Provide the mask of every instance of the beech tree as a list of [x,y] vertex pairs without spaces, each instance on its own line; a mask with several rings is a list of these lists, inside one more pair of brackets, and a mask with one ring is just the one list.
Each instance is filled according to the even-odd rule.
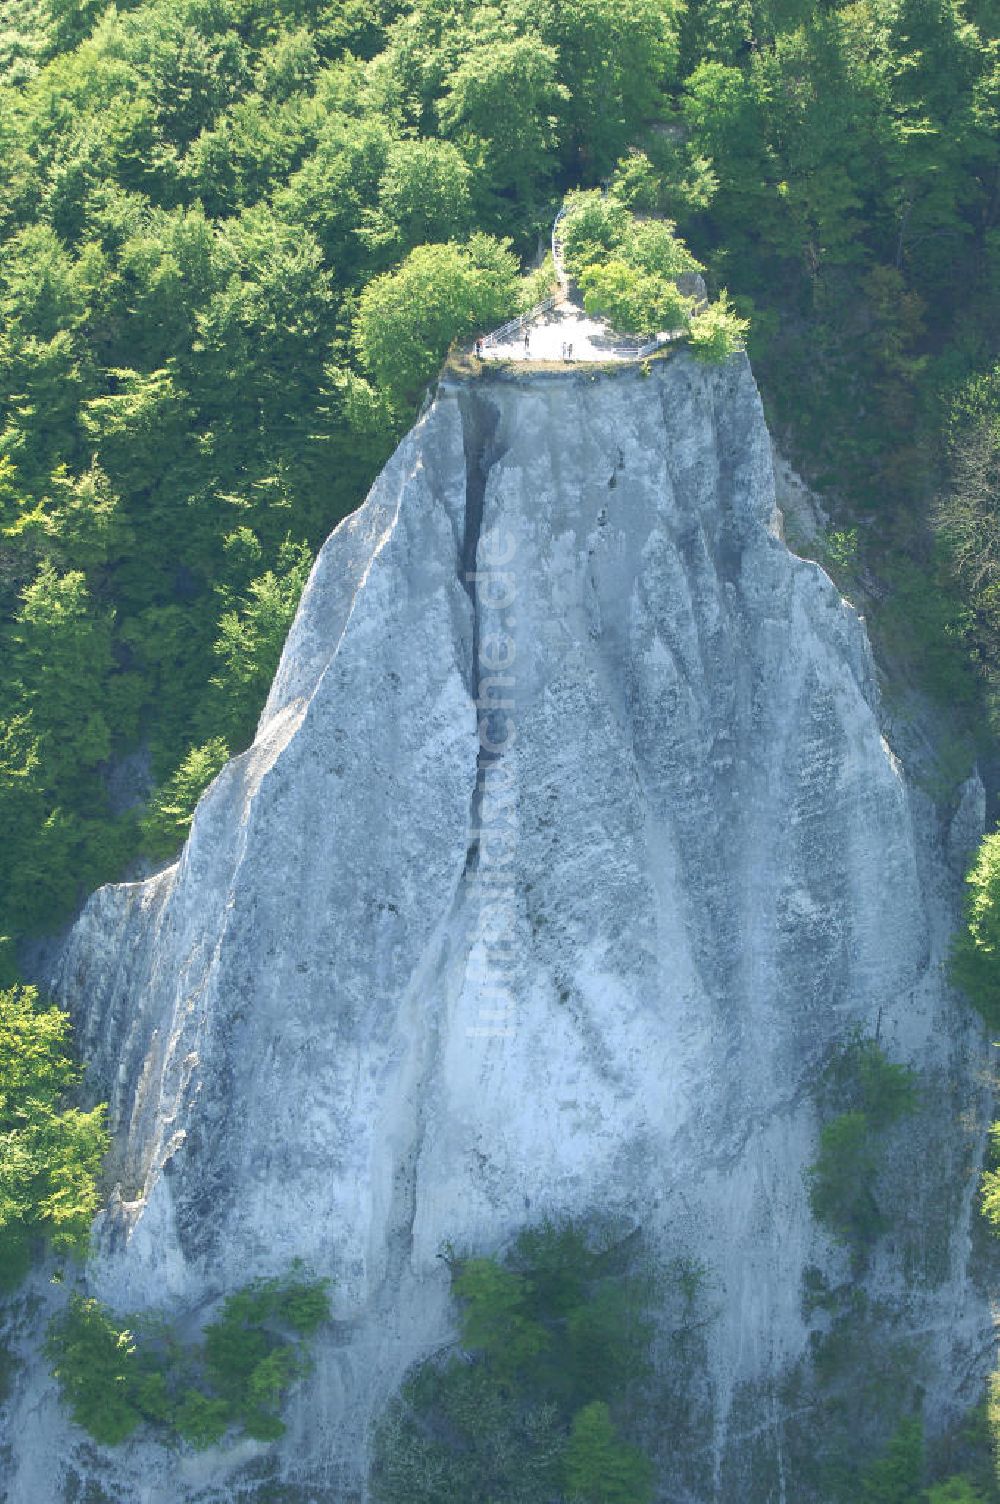
[[1000,1022],[1000,830],[985,835],[966,878],[967,890],[963,922],[956,932],[951,953],[951,977],[992,1026]]
[[355,342],[360,360],[399,407],[413,403],[428,380],[437,371],[451,341],[479,329],[497,325],[516,310],[519,268],[516,259],[502,243],[480,234],[465,244],[424,245],[412,251],[398,271],[373,279],[362,292],[355,324]]
[[65,1105],[66,1093],[78,1083],[81,1073],[68,1050],[70,1018],[56,1007],[41,1007],[36,989],[16,986],[0,993],[0,1287],[15,1284],[27,1269],[33,1241],[45,1237],[57,1252],[79,1254],[86,1249],[91,1221],[99,1205],[97,1175],[109,1142],[103,1104],[88,1111]]

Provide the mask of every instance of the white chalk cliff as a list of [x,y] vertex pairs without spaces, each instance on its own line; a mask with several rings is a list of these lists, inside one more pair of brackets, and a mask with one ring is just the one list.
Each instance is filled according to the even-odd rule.
[[[816,1151],[815,1081],[832,1046],[859,1024],[926,1075],[928,1107],[912,1123],[911,1196],[941,1214],[936,1256],[917,1271],[888,1242],[868,1273],[869,1287],[920,1340],[928,1422],[943,1424],[971,1399],[988,1358],[988,1310],[969,1275],[974,1185],[958,1120],[982,1058],[981,1032],[946,989],[941,969],[958,886],[942,819],[908,776],[884,735],[873,661],[862,622],[818,566],[794,556],[781,540],[768,433],[746,358],[709,370],[680,354],[652,369],[447,379],[357,512],[326,543],[304,594],[253,747],[226,767],[203,798],[179,863],[145,882],[104,888],[92,897],[66,943],[52,990],[73,1012],[94,1090],[112,1103],[114,1200],[99,1222],[87,1286],[122,1312],[151,1304],[189,1317],[223,1292],[300,1257],[331,1282],[336,1320],[289,1405],[286,1441],[178,1458],[149,1443],[105,1455],[60,1420],[52,1384],[38,1378],[16,1399],[6,1471],[8,1504],[58,1501],[69,1465],[130,1504],[232,1498],[243,1467],[266,1458],[311,1501],[360,1499],[371,1422],[407,1367],[451,1336],[443,1244],[488,1251],[545,1214],[613,1212],[708,1270],[713,1298],[701,1373],[709,1416],[701,1455],[662,1465],[663,1500],[804,1499],[787,1473],[777,1382],[805,1358],[816,1322],[801,1299],[807,1265],[845,1281],[848,1261],[811,1217],[802,1173]],[[765,1488],[739,1473],[752,1430]],[[974,837],[977,795],[970,785],[962,814]]]

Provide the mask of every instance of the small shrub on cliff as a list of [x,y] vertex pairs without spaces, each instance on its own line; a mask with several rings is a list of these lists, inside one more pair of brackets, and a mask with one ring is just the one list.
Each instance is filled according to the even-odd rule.
[[743,349],[749,328],[749,321],[739,317],[730,303],[727,292],[723,289],[716,300],[696,313],[691,319],[688,332],[688,341],[692,352],[697,359],[705,363],[720,363],[739,350]]
[[962,1476],[955,1476],[932,1486],[927,1491],[925,1497],[928,1504],[986,1504],[985,1497],[970,1480]]
[[191,748],[179,766],[156,793],[141,823],[144,849],[154,858],[161,859],[173,856],[183,844],[191,824],[197,802],[212,780],[225,764],[229,756],[227,743],[217,736],[202,746]]
[[963,921],[953,940],[950,970],[951,978],[992,1027],[1000,1024],[1000,829],[984,836],[966,879],[967,890]]
[[652,1498],[652,1466],[648,1458],[637,1448],[623,1441],[614,1426],[607,1404],[594,1402],[581,1410],[574,1418],[564,1460],[564,1475],[567,1497],[582,1504],[647,1504]]
[[875,1191],[881,1156],[881,1138],[886,1129],[917,1106],[916,1078],[910,1067],[889,1061],[875,1041],[858,1035],[836,1054],[825,1072],[821,1086],[823,1100],[845,1108],[821,1127],[817,1157],[806,1173],[812,1214],[858,1254],[875,1242],[887,1225]]
[[1000,1232],[1000,1122],[996,1122],[991,1126],[988,1161],[988,1168],[984,1171],[981,1182],[981,1204],[983,1214],[995,1232]]
[[86,1247],[91,1221],[99,1203],[97,1179],[108,1142],[103,1104],[87,1112],[65,1105],[66,1093],[78,1084],[82,1072],[67,1050],[70,1030],[69,1016],[57,1008],[41,1008],[36,989],[16,986],[0,993],[0,1287],[16,1284],[28,1267],[33,1243],[43,1235],[58,1252],[81,1253]]
[[188,1388],[173,1413],[173,1425],[179,1437],[190,1444],[197,1450],[203,1450],[219,1442],[231,1426],[233,1418],[231,1408],[226,1401],[208,1396],[198,1390]]
[[924,1467],[924,1442],[922,1425],[918,1419],[909,1419],[902,1422],[892,1437],[884,1454],[867,1469],[862,1477],[859,1504],[918,1504],[924,1497],[922,1490]]
[[885,1224],[873,1191],[873,1183],[877,1167],[877,1156],[869,1121],[863,1112],[850,1112],[839,1115],[821,1129],[818,1155],[809,1171],[809,1195],[813,1215],[827,1226],[839,1240],[849,1244],[866,1244],[872,1242],[884,1229]]
[[290,1384],[307,1369],[302,1339],[330,1315],[326,1281],[308,1281],[295,1270],[289,1281],[258,1281],[229,1296],[218,1320],[206,1327],[202,1346],[181,1350],[163,1324],[131,1320],[126,1327],[95,1300],[73,1295],[66,1311],[51,1321],[46,1347],[62,1396],[77,1423],[103,1444],[114,1445],[126,1440],[140,1425],[150,1424],[162,1434],[172,1434],[200,1449],[216,1444],[234,1425],[256,1440],[275,1440],[284,1430],[279,1408]]
[[129,1438],[142,1423],[144,1417],[133,1401],[138,1370],[135,1341],[132,1331],[119,1325],[97,1301],[74,1294],[66,1311],[52,1322],[45,1347],[63,1400],[70,1409],[74,1421],[104,1445],[117,1445]]
[[548,1504],[555,1497],[595,1504],[646,1504],[650,1467],[642,1453],[619,1434],[614,1415],[635,1410],[629,1395],[646,1379],[651,1331],[645,1312],[651,1294],[634,1269],[635,1240],[601,1245],[574,1224],[547,1225],[524,1232],[505,1260],[482,1258],[453,1262],[453,1289],[461,1304],[462,1356],[421,1364],[410,1377],[379,1430],[372,1486],[381,1504]]

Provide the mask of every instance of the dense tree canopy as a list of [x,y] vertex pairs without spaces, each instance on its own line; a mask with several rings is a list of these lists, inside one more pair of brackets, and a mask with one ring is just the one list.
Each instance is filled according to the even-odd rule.
[[[914,541],[936,516],[927,477],[936,469],[955,592],[975,594],[975,611],[948,643],[970,640],[986,664],[997,636],[977,538],[988,547],[988,432],[961,392],[986,378],[996,328],[998,55],[991,8],[955,0],[879,0],[872,6],[775,0],[678,7],[659,0],[349,0],[135,0],[126,6],[18,0],[0,30],[0,766],[0,909],[7,934],[52,927],[96,884],[141,851],[160,858],[182,834],[200,780],[249,738],[309,559],[333,523],[359,502],[452,340],[506,317],[530,295],[517,284],[565,189],[580,189],[576,266],[590,306],[638,332],[685,323],[692,313],[673,283],[681,264],[703,263],[712,302],[690,325],[694,353],[719,359],[746,336],[774,416],[793,450],[854,509],[879,509],[885,546],[928,568]],[[112,774],[126,752],[148,770],[148,808],[132,806]],[[923,645],[955,611],[929,615],[914,662],[938,661]]]

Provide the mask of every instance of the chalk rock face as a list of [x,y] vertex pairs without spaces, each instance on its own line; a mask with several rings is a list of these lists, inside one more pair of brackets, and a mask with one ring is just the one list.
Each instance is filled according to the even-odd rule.
[[[681,355],[652,370],[446,380],[357,513],[337,529],[316,561],[252,748],[227,766],[204,797],[179,863],[147,882],[99,890],[72,931],[53,982],[113,1114],[115,1198],[100,1222],[90,1287],[121,1311],[151,1305],[189,1314],[223,1292],[299,1257],[330,1280],[337,1320],[291,1406],[289,1435],[275,1453],[251,1444],[179,1463],[148,1444],[101,1463],[119,1498],[150,1501],[234,1497],[224,1479],[261,1453],[316,1500],[360,1498],[371,1421],[408,1366],[451,1336],[442,1245],[488,1251],[543,1215],[612,1213],[710,1271],[715,1311],[704,1350],[711,1416],[705,1465],[662,1478],[663,1499],[752,1499],[729,1423],[740,1396],[764,1393],[807,1349],[802,1270],[847,1268],[810,1214],[803,1172],[817,1150],[813,1086],[831,1047],[859,1025],[920,1069],[961,1079],[979,1036],[946,994],[940,970],[957,886],[930,802],[913,790],[880,730],[875,672],[863,625],[819,567],[792,556],[777,534],[770,442],[747,360],[708,370]],[[941,1416],[958,1402],[955,1351],[981,1345],[989,1318],[966,1284],[968,1193],[938,1273],[913,1293],[887,1260],[879,1292],[931,1339],[925,1390]],[[50,1497],[75,1444],[44,1389],[11,1461],[11,1504]],[[952,1129],[944,1117],[921,1130],[940,1139]]]

